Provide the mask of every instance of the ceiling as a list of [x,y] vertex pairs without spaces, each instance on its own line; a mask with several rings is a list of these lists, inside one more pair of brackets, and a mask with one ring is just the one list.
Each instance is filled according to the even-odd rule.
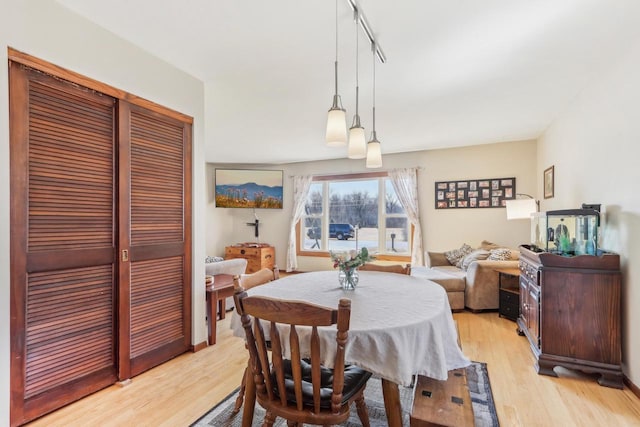
[[[404,0],[358,0],[359,4],[388,60],[376,66],[376,129],[384,154],[537,138],[589,83],[620,59],[631,44],[640,41],[640,1],[634,0]],[[205,82],[206,161],[220,163],[282,163],[346,157],[346,148],[325,147],[324,139],[326,114],[332,103],[335,50],[335,2],[326,0],[190,0],[184,3],[173,0],[57,0],[66,7]],[[338,0],[338,30],[339,90],[350,124],[355,110],[356,52],[356,28],[347,0]],[[372,93],[372,54],[367,40],[359,30],[359,59],[360,115],[368,137],[371,129]]]

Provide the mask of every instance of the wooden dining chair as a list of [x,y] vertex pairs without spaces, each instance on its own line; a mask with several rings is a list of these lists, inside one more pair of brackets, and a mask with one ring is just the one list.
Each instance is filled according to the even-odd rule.
[[411,264],[401,265],[397,264],[393,265],[385,265],[370,263],[366,263],[359,267],[359,271],[375,271],[395,273],[402,274],[411,275]]
[[[238,285],[242,286],[245,290],[279,279],[280,275],[278,266],[276,264],[272,269],[264,268],[254,273],[248,274],[241,274],[238,278]],[[234,286],[236,286],[235,279],[234,280]]]
[[[247,381],[247,391],[242,423],[243,427],[252,426],[255,398],[266,411],[263,426],[272,426],[277,417],[285,418],[290,426],[296,426],[302,423],[321,425],[332,425],[341,423],[349,419],[351,403],[355,402],[358,415],[363,426],[369,426],[369,418],[364,399],[364,390],[371,373],[354,366],[345,366],[344,361],[349,327],[351,304],[349,299],[341,299],[337,310],[300,301],[292,301],[260,296],[250,296],[242,289],[238,289],[234,295],[237,311],[240,315],[250,357],[250,365],[253,381]],[[337,325],[336,338],[337,345],[333,363],[334,369],[329,369],[322,365],[321,356],[322,352],[318,328]],[[286,360],[282,351],[284,340],[288,340],[291,358]],[[266,340],[271,342],[271,361],[270,363]],[[280,326],[289,326],[287,334],[281,333]]]
[[[279,269],[277,265],[274,265],[273,269],[264,268],[254,273],[234,276],[234,289],[244,288],[245,290],[279,279]],[[245,369],[241,383],[239,392],[234,406],[233,413],[237,413],[242,406],[244,400],[247,369]]]

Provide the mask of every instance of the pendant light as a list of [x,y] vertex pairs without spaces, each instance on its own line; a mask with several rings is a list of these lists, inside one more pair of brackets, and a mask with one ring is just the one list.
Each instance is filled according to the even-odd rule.
[[328,113],[326,132],[326,144],[329,146],[342,146],[346,145],[347,141],[346,112],[342,105],[340,97],[338,94],[338,0],[336,0],[335,10],[336,34],[335,38],[336,42],[335,52],[336,54],[334,66],[335,72],[335,90],[333,98],[333,103]]
[[373,92],[372,103],[373,107],[372,116],[372,126],[371,139],[367,144],[366,167],[369,168],[382,168],[381,147],[380,143],[377,138],[375,127],[375,74],[376,52],[376,46],[375,42],[372,42],[373,62]]
[[348,158],[353,159],[362,159],[366,157],[366,141],[364,128],[361,126],[359,112],[359,93],[358,76],[359,72],[358,61],[358,50],[359,46],[358,41],[358,29],[359,17],[357,9],[354,13],[356,44],[356,108],[352,126],[349,130],[349,137]]

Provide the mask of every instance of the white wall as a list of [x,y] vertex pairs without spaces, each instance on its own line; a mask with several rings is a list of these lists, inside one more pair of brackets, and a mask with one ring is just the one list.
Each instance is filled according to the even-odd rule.
[[[551,165],[555,166],[555,197],[543,201],[543,210],[549,210],[579,207],[583,203],[601,203],[605,212],[602,229],[601,248],[620,253],[623,273],[622,316],[623,371],[636,386],[640,385],[640,337],[637,327],[640,323],[640,246],[640,199],[638,195],[638,184],[640,180],[640,167],[638,160],[640,133],[640,122],[638,118],[638,101],[640,97],[640,85],[637,80],[640,67],[640,39],[630,43],[627,55],[618,64],[613,64],[607,73],[589,85],[561,117],[556,120],[539,141],[538,162],[538,176],[542,176],[543,170]],[[538,190],[542,191],[541,180]]]
[[[536,141],[524,141],[460,148],[436,150],[388,155],[383,157],[384,170],[403,167],[420,167],[418,186],[422,221],[424,250],[442,251],[459,247],[465,242],[476,247],[484,239],[512,247],[529,242],[529,222],[525,220],[506,221],[505,208],[435,210],[435,181],[511,177],[516,177],[517,192],[536,195]],[[274,166],[238,165],[221,165],[225,167],[260,167],[285,170],[284,210],[257,210],[261,225],[260,240],[276,246],[276,259],[279,266],[284,269],[292,204],[292,176],[307,174],[333,174],[365,172],[364,160],[342,160],[307,162]],[[225,245],[246,241],[254,241],[253,229],[244,223],[253,221],[252,210],[215,208],[213,190],[215,164],[207,164],[207,252],[211,255],[223,255]],[[328,258],[299,257],[299,270],[306,271],[331,268]]]
[[[204,259],[205,197],[204,160],[204,134],[203,127],[204,105],[203,83],[72,13],[52,1],[26,0],[22,1],[0,0],[0,257],[0,426],[9,424],[10,369],[9,320],[10,275],[9,238],[9,153],[7,46],[21,51],[194,117],[193,138],[193,198],[194,210],[193,229],[198,231],[193,238],[193,260]],[[198,278],[205,276],[203,263],[194,263],[194,285],[193,330],[193,341],[197,343],[206,341],[204,288]]]

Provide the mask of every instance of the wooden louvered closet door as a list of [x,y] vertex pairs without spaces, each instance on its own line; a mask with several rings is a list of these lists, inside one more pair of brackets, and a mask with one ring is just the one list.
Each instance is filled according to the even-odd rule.
[[114,248],[115,230],[114,138],[115,104],[113,99],[11,63],[10,74],[11,106],[11,292],[11,373],[11,420],[28,420],[115,382],[116,377],[115,292],[116,265]]
[[121,380],[126,380],[190,349],[191,335],[191,124],[182,115],[141,100],[144,108],[120,97],[123,92],[112,90],[119,97],[111,97],[10,61],[11,265],[11,425],[19,425]]
[[[121,191],[121,205],[130,205],[130,217],[121,219],[128,222],[130,233],[121,233],[121,246],[128,241],[130,264],[130,288],[122,292],[129,297],[130,316],[129,321],[130,339],[122,334],[120,344],[122,349],[120,379],[128,378],[186,351],[189,347],[191,334],[190,237],[191,186],[190,181],[190,145],[183,142],[190,140],[190,126],[177,120],[122,102],[120,108],[121,163],[130,165],[129,188]],[[128,307],[122,307],[121,312],[125,312]]]

